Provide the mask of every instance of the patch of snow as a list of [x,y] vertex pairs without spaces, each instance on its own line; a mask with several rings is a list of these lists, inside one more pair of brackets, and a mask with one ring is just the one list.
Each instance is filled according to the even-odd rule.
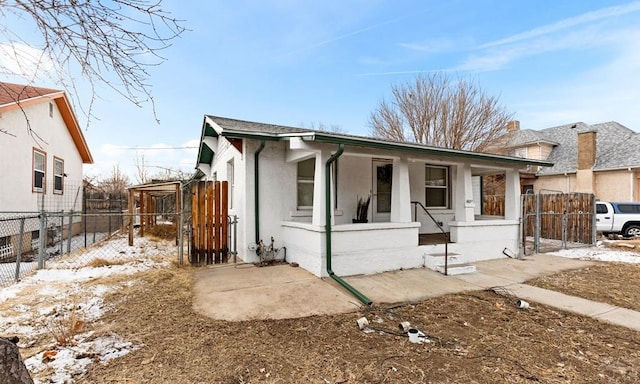
[[640,254],[634,252],[617,250],[600,246],[595,247],[567,249],[548,253],[548,254],[562,257],[589,260],[611,262],[634,263],[640,263]]
[[[35,376],[47,370],[54,371],[47,375],[47,379],[34,378],[34,384],[45,383],[66,383],[73,382],[74,378],[82,374],[86,371],[88,365],[92,363],[105,363],[115,358],[121,357],[139,348],[131,343],[113,336],[97,338],[93,340],[87,341],[82,340],[82,335],[76,335],[77,345],[64,347],[60,347],[41,352],[29,358],[24,361],[25,365],[31,374]],[[55,351],[55,355],[48,359],[44,359],[44,354],[51,351]]]
[[[91,248],[58,257],[54,260],[48,260],[45,269],[39,270],[8,287],[0,289],[0,328],[5,336],[20,336],[19,348],[32,347],[42,335],[50,334],[51,344],[49,348],[26,359],[25,363],[33,378],[35,383],[71,383],[86,371],[89,364],[102,363],[123,356],[141,347],[115,336],[97,337],[92,331],[76,334],[71,345],[61,346],[54,343],[60,329],[68,329],[72,318],[87,323],[96,323],[110,308],[104,303],[104,296],[110,292],[135,283],[136,278],[120,282],[118,286],[106,284],[96,284],[100,279],[112,276],[130,276],[136,273],[169,266],[171,258],[178,253],[170,241],[155,241],[144,238],[136,238],[132,247],[128,247],[128,238],[115,237],[96,244]],[[91,268],[90,262],[97,258],[118,262],[111,265]],[[53,357],[43,359],[44,352],[55,352]]]

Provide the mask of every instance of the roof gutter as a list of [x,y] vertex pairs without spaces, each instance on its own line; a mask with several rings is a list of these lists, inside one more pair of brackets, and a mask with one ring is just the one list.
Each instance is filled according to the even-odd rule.
[[536,165],[548,167],[553,166],[553,163],[541,160],[525,159],[486,153],[471,152],[469,151],[426,146],[422,144],[389,142],[374,139],[355,137],[339,137],[328,134],[316,132],[314,135],[304,136],[302,140],[308,140],[316,142],[339,144],[377,149],[419,153],[432,155],[436,156],[458,158],[468,158],[477,160],[496,161],[503,163],[523,165]]
[[264,148],[266,143],[263,138],[260,145],[254,154],[254,192],[255,210],[254,214],[255,226],[255,243],[258,244],[260,240],[260,216],[259,201],[260,203],[259,194],[259,155]]
[[331,198],[331,165],[341,156],[344,151],[344,144],[340,143],[339,146],[338,151],[331,156],[326,162],[325,167],[325,209],[326,255],[326,269],[329,276],[355,296],[363,303],[367,305],[371,305],[372,301],[341,278],[332,270],[331,260],[332,250],[331,213],[332,209]]

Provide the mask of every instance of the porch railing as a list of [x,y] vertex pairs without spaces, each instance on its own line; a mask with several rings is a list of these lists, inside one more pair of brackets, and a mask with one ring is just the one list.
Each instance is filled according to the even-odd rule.
[[436,225],[440,231],[443,236],[445,251],[444,259],[445,263],[444,268],[444,274],[448,276],[448,252],[449,234],[444,230],[442,226],[432,215],[423,204],[417,201],[412,201],[411,203],[414,208],[414,220],[418,221],[417,218],[418,207],[420,207]]

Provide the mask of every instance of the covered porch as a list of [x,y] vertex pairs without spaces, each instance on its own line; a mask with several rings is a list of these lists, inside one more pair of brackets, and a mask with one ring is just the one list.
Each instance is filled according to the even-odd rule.
[[[498,156],[435,148],[419,145],[363,140],[325,139],[300,137],[290,139],[287,144],[286,161],[290,163],[312,162],[312,180],[301,187],[298,176],[298,194],[306,188],[312,196],[306,199],[311,205],[291,212],[288,219],[281,221],[283,243],[287,246],[288,261],[294,261],[304,268],[319,276],[327,276],[327,258],[332,258],[331,265],[336,274],[347,276],[430,266],[445,253],[445,237],[449,240],[448,250],[461,262],[471,262],[503,257],[505,247],[517,254],[519,227],[519,203],[520,189],[518,169],[522,167],[522,160]],[[486,216],[482,210],[482,176],[500,174],[504,190],[504,210],[501,216]],[[371,197],[366,223],[355,222],[358,197]]]

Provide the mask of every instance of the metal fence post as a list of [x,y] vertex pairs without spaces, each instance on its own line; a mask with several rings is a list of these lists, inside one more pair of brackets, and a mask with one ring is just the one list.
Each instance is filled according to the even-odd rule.
[[233,228],[233,248],[234,264],[237,263],[237,226],[238,220],[237,215],[234,215]]
[[183,216],[184,214],[182,209],[181,208],[179,215],[178,235],[179,239],[178,244],[178,262],[179,266],[183,266],[183,252],[184,252],[183,248],[184,240],[183,227],[184,225],[183,220]]
[[59,255],[63,255],[64,253],[64,238],[63,234],[64,226],[64,211],[63,209],[60,213],[58,230],[60,238],[59,251]]
[[16,262],[15,281],[18,282],[20,277],[20,266],[23,247],[24,226],[25,222],[25,217],[21,217],[20,222],[20,226],[18,242],[18,248],[16,258]]
[[46,211],[42,210],[39,216],[40,221],[39,232],[39,240],[38,265],[38,269],[44,269],[45,265],[44,261],[45,257],[44,257],[46,250],[46,239],[48,235],[47,232],[46,223],[45,212]]
[[533,253],[540,253],[540,196],[539,192],[536,196],[536,217],[533,229]]
[[[71,253],[71,242],[73,235],[73,210],[70,210],[69,215],[69,223],[67,241],[67,254]],[[63,217],[63,221],[64,223],[64,219]]]
[[520,195],[520,210],[519,227],[518,225],[519,231],[518,256],[519,259],[524,259],[525,247],[526,241],[526,237],[524,231],[524,222],[526,218],[525,208],[526,200],[526,195]]
[[596,202],[595,195],[592,194],[590,198],[591,200],[591,209],[592,231],[592,244],[590,244],[594,246],[597,245],[597,229],[596,208]]
[[570,214],[565,211],[562,216],[562,239],[563,249],[567,249],[568,248],[567,244],[568,236],[568,219],[569,215]]

